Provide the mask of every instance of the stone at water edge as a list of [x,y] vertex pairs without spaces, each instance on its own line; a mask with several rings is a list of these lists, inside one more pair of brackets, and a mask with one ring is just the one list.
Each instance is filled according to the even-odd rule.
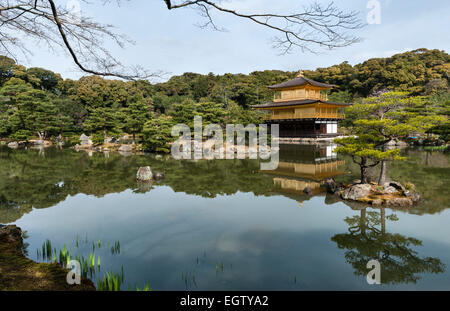
[[138,170],[136,179],[139,181],[147,182],[152,180],[153,179],[153,175],[150,166],[145,166],[147,167],[140,167]]
[[327,193],[334,194],[336,192],[337,188],[337,184],[333,178],[330,178],[326,180],[325,185]]
[[391,186],[388,186],[384,188],[383,193],[387,194],[391,194],[399,192],[398,191],[395,187]]
[[158,172],[154,174],[154,179],[159,180],[166,178],[164,177],[166,176],[162,173]]
[[10,148],[14,149],[19,147],[19,144],[16,142],[11,142],[10,144],[9,142],[7,146]]
[[121,152],[131,152],[132,150],[132,146],[130,145],[122,145],[118,150]]
[[311,194],[312,192],[311,188],[309,187],[305,187],[303,191],[303,192],[307,194]]
[[353,200],[357,201],[358,199],[363,198],[369,195],[370,193],[372,188],[370,184],[356,184],[358,185],[354,185],[349,188],[344,190],[341,195],[342,198],[348,200]]
[[394,188],[398,190],[396,191],[400,191],[404,192],[406,191],[405,187],[398,182],[392,181],[390,182],[386,182],[383,186],[383,187],[385,190],[389,187],[393,187]]
[[418,203],[421,199],[420,195],[417,193],[416,193],[409,191],[405,191],[404,194],[407,198],[411,199],[413,203]]

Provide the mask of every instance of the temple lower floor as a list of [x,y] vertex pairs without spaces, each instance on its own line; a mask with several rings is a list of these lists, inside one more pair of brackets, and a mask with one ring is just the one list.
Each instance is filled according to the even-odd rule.
[[307,120],[293,120],[279,121],[281,120],[273,121],[267,121],[267,125],[274,124],[279,124],[279,137],[283,138],[287,137],[298,138],[308,138],[335,137],[339,135],[337,132],[338,120],[325,120],[309,119]]

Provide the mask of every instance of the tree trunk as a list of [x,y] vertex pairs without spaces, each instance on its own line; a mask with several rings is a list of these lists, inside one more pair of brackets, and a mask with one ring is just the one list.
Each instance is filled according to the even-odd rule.
[[[381,163],[380,175],[379,176],[378,185],[383,186],[386,180],[387,162],[388,161],[383,160]],[[382,148],[383,153],[384,152],[387,150],[386,145],[385,143]]]
[[367,182],[367,168],[366,163],[367,165],[367,159],[362,157],[360,166],[361,170],[361,184],[366,184]]
[[135,137],[135,133],[132,134],[133,138],[133,145],[135,145],[135,141],[136,141]]

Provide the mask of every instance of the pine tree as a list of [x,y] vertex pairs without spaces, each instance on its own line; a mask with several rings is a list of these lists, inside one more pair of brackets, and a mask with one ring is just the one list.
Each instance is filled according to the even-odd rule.
[[129,101],[128,107],[120,109],[119,116],[120,123],[119,125],[122,130],[133,135],[133,144],[137,143],[136,142],[136,134],[141,133],[143,129],[145,123],[153,118],[153,114],[151,111],[151,106],[149,106],[141,96],[136,95]]

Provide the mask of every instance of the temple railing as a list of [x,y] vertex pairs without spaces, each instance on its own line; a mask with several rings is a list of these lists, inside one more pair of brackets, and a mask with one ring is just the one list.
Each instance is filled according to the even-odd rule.
[[313,119],[317,118],[330,119],[345,119],[345,114],[343,113],[321,113],[303,114],[287,113],[283,113],[277,115],[267,114],[264,119],[267,120],[275,120],[296,119]]

